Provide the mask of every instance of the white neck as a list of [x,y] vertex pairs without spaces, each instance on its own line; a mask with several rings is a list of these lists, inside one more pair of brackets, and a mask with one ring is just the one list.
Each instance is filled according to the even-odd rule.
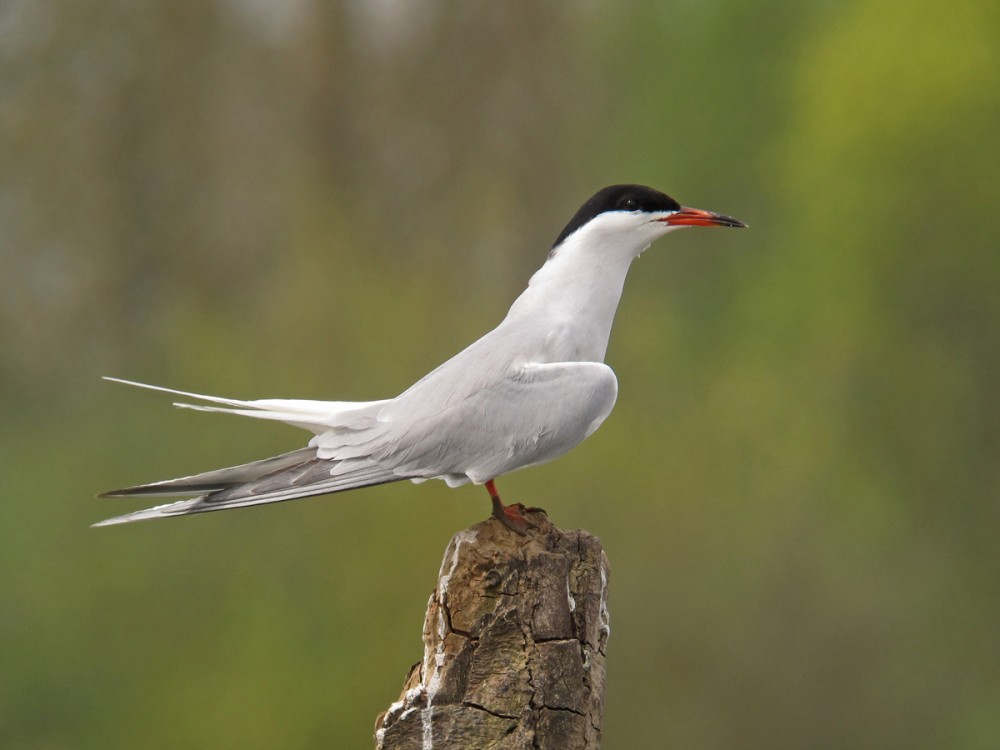
[[614,212],[601,215],[571,235],[555,249],[546,262],[532,277],[527,288],[515,301],[501,327],[514,323],[524,331],[538,332],[538,341],[531,342],[540,361],[603,361],[626,276],[632,261],[654,240],[669,229],[662,223],[652,223],[631,213]]

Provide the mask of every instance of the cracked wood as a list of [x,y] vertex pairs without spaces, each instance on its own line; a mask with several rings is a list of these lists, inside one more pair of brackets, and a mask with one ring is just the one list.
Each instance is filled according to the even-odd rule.
[[411,668],[400,698],[378,717],[376,725],[376,750],[595,750],[600,746],[605,674],[605,649],[609,631],[607,603],[608,563],[599,539],[583,531],[561,531],[542,512],[528,515],[536,527],[525,537],[516,535],[492,518],[454,535],[446,550],[435,590],[429,601],[423,630],[424,658]]

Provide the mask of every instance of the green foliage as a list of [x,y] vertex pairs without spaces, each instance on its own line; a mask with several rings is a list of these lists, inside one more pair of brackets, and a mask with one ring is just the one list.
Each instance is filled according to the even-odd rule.
[[236,397],[378,398],[393,394],[496,323],[580,201],[610,181],[646,181],[688,204],[730,213],[750,223],[749,232],[688,232],[665,239],[635,265],[608,356],[622,383],[619,404],[604,428],[565,459],[502,480],[505,497],[544,506],[562,527],[582,526],[603,537],[613,568],[605,747],[823,747],[994,748],[1000,741],[998,487],[998,241],[996,124],[1000,118],[1000,11],[990,2],[838,3],[481,3],[411,7],[292,3],[270,17],[255,4],[143,1],[111,19],[101,3],[78,3],[72,12],[24,2],[0,7],[0,246],[5,266],[0,282],[0,499],[0,744],[4,747],[367,747],[375,715],[396,697],[407,666],[421,657],[420,618],[448,537],[488,513],[482,489],[403,484],[259,509],[95,531],[87,524],[133,505],[90,497],[102,489],[244,461],[297,446],[305,435],[288,428],[169,410],[167,399],[99,382],[104,373]]

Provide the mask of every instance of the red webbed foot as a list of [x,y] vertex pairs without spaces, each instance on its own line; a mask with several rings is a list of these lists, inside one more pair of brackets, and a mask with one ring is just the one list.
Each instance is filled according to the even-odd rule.
[[504,505],[501,500],[493,480],[489,480],[485,484],[492,502],[492,515],[508,528],[520,535],[527,535],[529,528],[538,528],[532,521],[525,517],[524,512],[545,512],[541,508],[527,507],[520,503]]

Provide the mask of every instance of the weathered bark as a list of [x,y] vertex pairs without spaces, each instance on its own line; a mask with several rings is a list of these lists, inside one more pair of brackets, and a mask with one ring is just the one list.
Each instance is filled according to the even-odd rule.
[[528,515],[537,528],[520,537],[492,518],[454,535],[446,550],[436,588],[429,601],[423,630],[424,660],[411,668],[401,696],[376,722],[376,750],[596,750],[600,745],[605,673],[605,646],[609,632],[606,599],[609,566],[599,539],[583,531],[561,531],[551,524],[541,511]]

